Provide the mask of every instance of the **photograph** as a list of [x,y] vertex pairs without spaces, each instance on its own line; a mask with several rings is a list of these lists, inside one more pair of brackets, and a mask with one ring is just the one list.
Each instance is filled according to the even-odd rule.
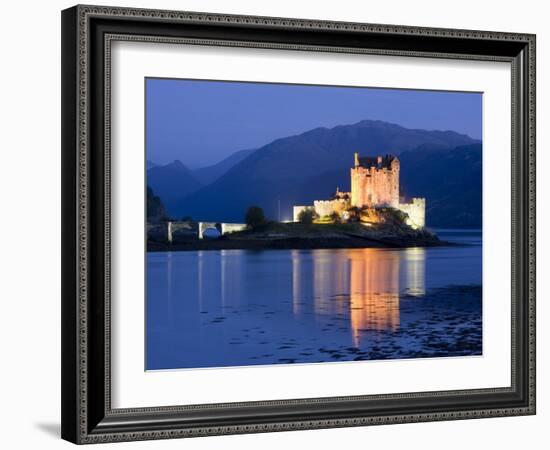
[[146,185],[142,187],[146,213],[145,243],[135,243],[146,247],[145,371],[295,364],[363,363],[367,361],[426,358],[475,357],[483,356],[482,209],[483,185],[483,93],[360,86],[311,85],[227,80],[179,79],[146,77],[144,83]]

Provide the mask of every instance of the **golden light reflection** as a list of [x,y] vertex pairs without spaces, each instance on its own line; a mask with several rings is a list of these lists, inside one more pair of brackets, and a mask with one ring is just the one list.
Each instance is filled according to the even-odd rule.
[[425,250],[421,248],[412,248],[398,250],[378,249],[317,250],[305,255],[297,250],[292,252],[293,274],[292,282],[294,315],[304,313],[304,308],[312,307],[316,317],[329,315],[349,318],[352,342],[357,347],[360,343],[360,338],[363,330],[396,330],[400,323],[400,293],[418,296],[425,295]]
[[348,256],[351,263],[350,286],[350,318],[352,334],[354,345],[359,345],[361,330],[365,329],[374,330],[395,330],[399,325],[399,264],[400,260],[399,253],[394,251],[382,251],[375,249],[366,249],[362,250],[350,250]]

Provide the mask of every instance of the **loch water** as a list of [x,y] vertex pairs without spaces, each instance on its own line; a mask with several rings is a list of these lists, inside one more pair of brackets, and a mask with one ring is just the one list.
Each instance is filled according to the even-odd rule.
[[457,246],[395,249],[245,250],[151,252],[147,254],[146,299],[146,370],[257,365],[480,355],[482,351],[482,243],[480,230],[435,230],[441,239],[461,244]]

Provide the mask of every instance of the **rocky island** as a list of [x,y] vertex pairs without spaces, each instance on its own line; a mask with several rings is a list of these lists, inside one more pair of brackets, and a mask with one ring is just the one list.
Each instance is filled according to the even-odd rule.
[[398,211],[387,208],[376,212],[378,223],[374,224],[359,221],[346,223],[265,222],[252,227],[222,235],[216,238],[197,238],[198,223],[189,223],[188,227],[174,232],[171,241],[163,239],[161,230],[157,230],[157,240],[152,237],[153,232],[148,240],[148,251],[169,251],[237,249],[302,249],[345,248],[422,247],[448,245],[434,234],[425,228],[415,229],[405,223],[405,218]]

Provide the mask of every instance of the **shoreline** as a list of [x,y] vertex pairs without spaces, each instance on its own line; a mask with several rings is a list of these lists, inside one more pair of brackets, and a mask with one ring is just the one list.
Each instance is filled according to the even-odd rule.
[[304,238],[291,237],[283,239],[226,239],[222,238],[197,240],[169,244],[161,242],[147,241],[147,252],[186,251],[213,250],[286,250],[295,249],[299,250],[310,249],[334,249],[357,248],[403,248],[426,247],[460,246],[459,244],[439,240],[395,238],[389,239],[378,239],[358,237],[334,238]]

